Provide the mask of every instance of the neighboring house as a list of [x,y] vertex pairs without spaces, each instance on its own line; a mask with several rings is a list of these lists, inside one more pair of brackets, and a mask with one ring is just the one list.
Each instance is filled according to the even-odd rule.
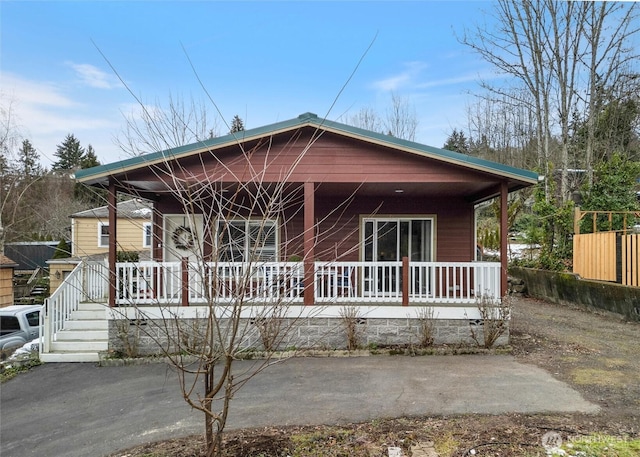
[[5,244],[5,254],[18,264],[13,271],[14,277],[14,296],[13,303],[18,304],[42,304],[44,299],[48,294],[46,283],[46,278],[48,274],[48,267],[47,262],[54,254],[58,241],[39,241],[35,242],[14,242]]
[[0,307],[4,307],[12,305],[14,302],[14,292],[13,283],[14,269],[19,265],[7,256],[0,254]]
[[38,241],[36,242],[13,242],[5,244],[5,255],[12,259],[18,264],[15,270],[16,274],[30,275],[40,269],[48,269],[47,260],[51,259],[59,242],[57,241]]
[[[108,253],[109,249],[109,214],[108,205],[72,214],[71,218],[72,234],[72,256],[81,257],[95,254]],[[117,229],[118,250],[125,251],[140,251],[151,248],[151,217],[152,209],[150,204],[140,199],[131,199],[117,204],[117,212],[118,216]]]
[[[100,244],[110,246],[107,270],[94,271],[90,265],[70,277],[84,298],[102,302],[127,314],[126,305],[142,305],[150,316],[158,306],[183,305],[195,311],[210,293],[221,305],[228,300],[234,277],[249,268],[248,252],[259,252],[260,273],[252,273],[258,287],[246,291],[248,303],[257,306],[286,292],[288,303],[309,311],[321,306],[331,325],[340,326],[340,310],[343,305],[355,306],[367,322],[367,344],[409,343],[416,333],[406,319],[416,319],[421,308],[431,307],[441,328],[437,330],[436,343],[453,343],[469,339],[469,322],[479,318],[476,302],[482,295],[498,301],[507,293],[507,255],[501,255],[501,262],[480,262],[476,260],[475,207],[497,197],[501,204],[501,252],[506,253],[507,193],[538,183],[535,173],[318,118],[309,112],[297,118],[157,153],[152,153],[77,172],[77,182],[108,190],[110,204],[108,221],[119,224],[121,214],[115,204],[120,193],[152,202],[152,263],[118,264],[115,253],[123,244],[119,230],[106,232]],[[284,188],[281,212],[264,215],[264,203],[273,189]],[[234,217],[209,211],[222,202],[233,206]],[[55,360],[56,345],[45,343],[44,360]],[[47,306],[50,320],[62,299],[55,295]],[[275,286],[280,277],[286,277],[290,291]],[[49,340],[55,340],[55,329],[64,323],[50,323]],[[187,211],[185,201],[192,201],[195,195],[199,203]],[[118,320],[114,313],[106,313],[105,320]],[[204,253],[204,259],[192,258],[195,251]],[[255,201],[256,188],[266,197]],[[214,272],[203,282],[202,271]]]
[[[48,262],[50,273],[50,290],[52,294],[67,276],[82,260],[105,261],[109,250],[108,246],[109,232],[109,213],[107,205],[75,213],[71,217],[71,256],[67,258],[55,259]],[[118,220],[117,224],[118,250],[123,251],[149,252],[151,248],[151,215],[152,209],[150,204],[140,199],[131,199],[117,204]]]

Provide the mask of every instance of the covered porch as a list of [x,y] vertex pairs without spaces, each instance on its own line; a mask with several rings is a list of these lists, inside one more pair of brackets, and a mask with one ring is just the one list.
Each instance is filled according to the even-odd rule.
[[[412,199],[378,197],[370,194],[361,197],[362,189],[354,193],[347,208],[338,216],[327,202],[342,201],[344,195],[336,195],[329,186],[319,193],[314,182],[299,185],[304,194],[302,207],[295,215],[251,216],[222,221],[203,222],[208,216],[154,212],[152,262],[117,262],[118,240],[113,229],[109,235],[110,250],[103,279],[108,306],[227,304],[240,298],[245,303],[280,300],[306,305],[382,303],[392,305],[473,303],[482,296],[499,301],[506,292],[507,257],[502,255],[499,262],[483,262],[476,260],[474,205],[457,198],[424,207],[431,197],[414,191]],[[501,215],[501,232],[506,234],[506,214],[508,187],[500,187]],[[110,227],[116,227],[118,219],[116,205],[110,205]],[[393,208],[400,213],[377,214],[367,208]],[[188,234],[188,250],[179,244],[186,242],[175,235],[184,232]],[[411,189],[410,185],[395,182],[393,186]],[[502,252],[506,252],[506,237],[501,237]],[[417,208],[417,214],[407,214],[409,207]],[[442,210],[449,203],[458,205],[453,209]],[[117,191],[109,194],[114,201]]]
[[[345,304],[363,309],[374,306],[379,317],[406,315],[406,310],[426,306],[441,307],[441,314],[463,321],[476,318],[472,310],[481,296],[498,302],[507,291],[507,259],[504,254],[498,262],[479,262],[476,256],[476,205],[498,198],[501,253],[507,250],[507,194],[537,182],[536,174],[332,122],[308,113],[297,118],[242,133],[242,138],[230,135],[171,150],[158,152],[78,172],[77,181],[106,191],[108,200],[108,262],[100,265],[85,265],[77,292],[112,309],[168,307],[216,309],[238,304],[246,307],[284,304],[301,307],[338,309]],[[153,209],[149,234],[151,262],[118,262],[118,201],[120,194],[145,199]],[[46,313],[50,316],[58,298],[52,295]]]
[[[265,313],[281,312],[281,317],[310,323],[314,335],[317,320],[339,327],[346,307],[355,307],[357,316],[370,328],[395,329],[398,335],[387,335],[381,343],[375,335],[371,342],[379,344],[390,341],[396,344],[415,337],[416,327],[409,322],[421,318],[423,310],[430,309],[433,317],[448,327],[445,332],[459,335],[439,342],[454,343],[466,336],[468,324],[481,318],[476,303],[482,297],[497,302],[501,299],[500,262],[411,262],[406,258],[401,262],[314,262],[311,287],[305,287],[304,262],[257,262],[253,264],[226,262],[200,264],[186,260],[178,262],[116,262],[116,285],[115,306],[109,307],[109,268],[107,263],[86,261],[79,264],[47,301],[45,311],[41,316],[41,332],[43,339],[40,356],[43,361],[96,361],[110,350],[114,322],[164,321],[169,316],[196,320],[214,312],[222,319],[233,310],[239,310],[243,319],[250,321]],[[305,305],[305,290],[313,293],[314,305]],[[311,347],[316,343],[309,337]]]

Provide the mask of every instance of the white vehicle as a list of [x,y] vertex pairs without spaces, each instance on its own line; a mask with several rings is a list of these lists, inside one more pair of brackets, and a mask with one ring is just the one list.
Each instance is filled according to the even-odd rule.
[[39,337],[39,321],[42,305],[13,305],[4,308],[0,308],[0,350],[10,349],[22,346],[26,343]]

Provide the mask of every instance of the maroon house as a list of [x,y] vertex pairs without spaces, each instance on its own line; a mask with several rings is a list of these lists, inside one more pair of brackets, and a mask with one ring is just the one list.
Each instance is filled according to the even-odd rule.
[[[291,304],[308,307],[349,304],[380,314],[399,315],[416,306],[437,306],[443,319],[468,318],[476,300],[485,294],[498,301],[506,294],[506,254],[499,263],[476,261],[475,209],[478,204],[497,197],[501,203],[501,252],[506,252],[506,205],[508,193],[538,183],[535,173],[345,125],[306,113],[294,119],[77,172],[78,183],[108,190],[110,211],[108,279],[84,295],[101,298],[112,307],[132,304],[149,306],[173,304],[194,307],[212,298],[222,303],[234,294],[231,281],[250,267],[257,287],[243,291],[257,306],[261,300],[286,297]],[[151,262],[117,263],[117,197],[123,195],[149,200],[153,206]]]

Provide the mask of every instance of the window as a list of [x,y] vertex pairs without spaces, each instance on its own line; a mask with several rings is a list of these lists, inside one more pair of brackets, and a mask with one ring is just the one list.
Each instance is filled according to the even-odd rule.
[[98,246],[101,247],[108,247],[109,245],[109,227],[108,223],[106,223],[100,222],[98,226]]
[[18,318],[15,316],[0,316],[0,335],[7,335],[15,332],[20,331],[20,326]]
[[433,220],[429,218],[367,218],[363,220],[364,232],[363,261],[400,261],[404,256],[409,257],[411,261],[432,261],[432,228]]
[[27,313],[25,316],[28,322],[29,326],[33,327],[37,327],[41,324],[40,323],[39,319],[40,311],[32,311],[34,312]]
[[152,224],[147,222],[143,224],[143,246],[144,248],[148,248],[152,247]]
[[259,261],[273,261],[277,260],[277,225],[276,221],[270,220],[234,220],[230,221],[219,221],[218,226],[218,258],[222,261],[244,262]]

